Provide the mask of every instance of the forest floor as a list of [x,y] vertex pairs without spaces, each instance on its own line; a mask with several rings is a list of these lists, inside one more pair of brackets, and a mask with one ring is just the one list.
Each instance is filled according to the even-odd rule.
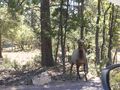
[[[88,76],[88,81],[82,80],[76,80],[76,73],[74,69],[72,79],[69,78],[69,73],[65,74],[67,75],[62,75],[62,66],[59,66],[51,68],[42,68],[40,67],[33,70],[22,72],[21,71],[17,72],[12,69],[13,70],[2,68],[0,65],[0,90],[103,90],[102,87],[101,81],[99,77],[97,77],[93,74],[92,73],[88,73],[87,78]],[[23,65],[29,61],[31,61],[35,58],[34,57],[39,55],[40,54],[39,50],[34,50],[36,51],[28,52],[4,52],[3,55],[4,58],[7,58],[13,62],[13,60],[14,60],[18,61],[21,65]],[[39,77],[41,74],[42,73],[43,73],[46,72],[50,75],[50,81],[48,81],[48,83],[43,84],[39,84]],[[120,52],[118,52],[118,54],[117,58],[120,59]],[[69,70],[69,64],[65,66],[68,66],[67,69]],[[34,80],[36,79],[34,79],[37,75],[37,81]],[[32,82],[35,81],[36,83]],[[82,72],[81,75],[83,75]]]
[[[77,81],[75,72],[73,72],[72,79],[68,78],[70,77],[69,74],[64,75],[62,74],[61,73],[61,66],[58,66],[58,67],[43,69],[39,69],[25,73],[22,73],[18,72],[17,74],[13,73],[12,74],[10,73],[15,71],[4,72],[4,75],[2,71],[1,75],[2,79],[1,77],[0,81],[1,79],[0,83],[4,85],[2,85],[0,86],[0,90],[103,90],[100,78],[93,75],[88,74],[88,81],[83,80],[85,79],[78,80]],[[45,75],[46,76],[41,77],[41,74],[47,72],[50,77],[50,81],[49,78],[49,77]],[[41,80],[45,80],[45,82],[43,81]],[[82,72],[81,75],[83,75]],[[32,84],[31,82],[32,79]]]
[[97,77],[95,81],[95,78],[92,82],[92,80],[85,82],[86,81],[81,81],[67,82],[61,82],[51,83],[46,85],[40,86],[26,85],[28,86],[23,85],[19,86],[2,86],[1,85],[0,90],[103,90],[101,84],[100,79],[99,81]]

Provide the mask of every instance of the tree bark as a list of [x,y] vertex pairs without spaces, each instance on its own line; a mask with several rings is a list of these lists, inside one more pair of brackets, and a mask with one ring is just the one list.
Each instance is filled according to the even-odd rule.
[[[80,26],[80,38],[83,39],[84,37],[84,0],[78,0],[78,15]],[[80,4],[81,4],[81,5],[80,6]]]
[[58,52],[59,48],[60,40],[60,30],[58,30],[57,43],[55,55],[55,63],[57,63]]
[[95,37],[96,51],[96,64],[99,64],[100,63],[100,59],[99,46],[99,24],[101,12],[100,8],[100,4],[101,0],[98,0],[98,5],[97,6],[98,12],[96,24],[96,32]]
[[62,12],[63,6],[63,0],[61,0],[60,7],[60,25],[59,26],[61,38],[61,49],[62,55],[63,69],[63,74],[65,74],[65,68],[66,70],[65,65],[65,55],[64,42],[64,37],[63,33],[64,35],[63,28],[63,10]]
[[104,60],[104,55],[105,57],[104,53],[105,51],[104,50],[106,43],[106,15],[109,9],[110,9],[111,3],[107,9],[106,9],[104,13],[104,15],[103,19],[104,17],[103,22],[103,27],[102,36],[103,34],[102,38],[103,40],[101,50],[101,60]]
[[84,37],[84,0],[81,0],[81,27],[80,25],[81,31],[81,39],[85,38]]
[[41,0],[41,48],[42,58],[41,62],[42,66],[47,66],[47,67],[55,65],[54,64],[54,62],[52,52],[52,45],[51,34],[50,35],[51,31],[50,14],[50,9],[49,0]]
[[61,43],[63,43],[62,47],[62,51],[63,55],[62,53],[63,63],[64,67],[62,68],[64,69],[63,72],[64,74],[65,72],[65,68],[66,70],[65,66],[65,62],[66,50],[66,36],[67,32],[68,20],[69,15],[68,14],[68,10],[69,0],[67,0],[67,9],[65,17],[65,27],[64,28],[65,30],[63,38],[63,42]]
[[2,58],[2,32],[3,28],[2,21],[0,18],[0,27],[1,25],[0,34],[0,58]]
[[112,46],[113,42],[112,44],[113,35],[114,21],[114,5],[112,5],[112,11],[110,17],[111,17],[110,22],[109,35],[109,41],[108,54],[108,61],[106,66],[108,66],[112,64],[112,56],[111,49],[112,51]]
[[113,59],[113,64],[117,64],[117,60],[116,55],[117,57],[117,52],[118,50],[116,48],[115,53]]
[[2,58],[2,33],[0,28],[0,58]]

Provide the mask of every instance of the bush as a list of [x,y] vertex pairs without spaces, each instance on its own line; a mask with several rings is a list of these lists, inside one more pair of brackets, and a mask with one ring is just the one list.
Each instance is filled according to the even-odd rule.
[[2,65],[7,68],[10,68],[12,66],[12,62],[10,60],[6,55],[4,59],[3,57],[3,61]]

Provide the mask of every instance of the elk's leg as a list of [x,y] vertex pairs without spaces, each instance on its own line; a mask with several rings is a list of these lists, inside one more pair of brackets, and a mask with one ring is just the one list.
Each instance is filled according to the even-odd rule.
[[80,65],[76,65],[77,72],[77,76],[80,80],[81,78],[79,73],[79,69]]
[[74,64],[72,63],[71,62],[70,73],[70,79],[72,74],[72,69]]
[[82,66],[84,67],[85,79],[87,82],[87,76],[88,70],[88,66],[89,65],[85,64]]

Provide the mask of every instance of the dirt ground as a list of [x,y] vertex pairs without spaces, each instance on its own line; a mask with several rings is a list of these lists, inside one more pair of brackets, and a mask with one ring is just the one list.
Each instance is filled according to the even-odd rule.
[[66,81],[59,82],[51,83],[44,85],[39,86],[33,85],[35,86],[31,85],[29,85],[25,86],[27,85],[17,86],[0,86],[0,90],[103,90],[100,79],[97,77],[95,79],[87,81],[88,82],[84,81],[78,81],[64,82]]
[[[10,72],[2,73],[5,74],[6,76],[3,75],[4,78],[6,78],[6,80],[10,81],[14,80],[13,81],[15,80],[15,82],[17,78],[18,79],[17,82],[13,83],[14,84],[10,83],[7,85],[6,86],[2,85],[0,86],[0,90],[103,90],[102,87],[101,81],[99,77],[94,77],[94,75],[89,76],[91,75],[89,73],[88,77],[88,81],[82,80],[76,80],[76,75],[73,71],[73,75],[71,81],[69,78],[69,74],[64,76],[61,74],[61,70],[60,68],[62,67],[57,67],[59,68],[54,68],[47,70],[49,69],[42,71],[48,72],[51,77],[51,81],[42,85],[37,84],[39,83],[39,82],[36,84],[33,83],[32,85],[26,85],[26,83],[22,81],[24,81],[26,77],[26,75],[28,79],[29,77],[27,76],[32,75],[34,74],[34,72],[28,75],[29,74],[23,74],[19,75],[17,75],[20,73],[16,73],[18,74],[16,75],[17,76],[11,75],[12,78],[10,78],[9,73]],[[40,74],[42,73],[35,75],[36,76],[42,75]],[[21,76],[21,75],[22,75],[22,79]],[[28,80],[27,83],[29,82]],[[33,78],[32,80],[34,80]],[[40,70],[39,71],[40,73]],[[7,84],[7,81],[6,82]]]
[[[87,82],[83,80],[61,80],[61,77],[55,77],[57,78],[56,82],[55,80],[47,84],[43,85],[27,85],[21,84],[23,85],[18,85],[2,86],[4,85],[0,86],[0,90],[103,90],[100,78],[98,77],[94,77],[94,75],[91,75],[89,72],[88,76],[88,80]],[[10,59],[12,63],[15,60],[22,65],[23,65],[29,61],[32,61],[35,56],[40,54],[40,51],[39,50],[35,50],[31,52],[3,52],[3,57],[6,58],[6,57]],[[120,52],[118,52],[117,56],[117,60],[119,60],[120,58]],[[4,76],[5,78],[10,76],[8,72],[6,72],[7,74],[8,75]],[[69,77],[65,77],[66,79]],[[54,74],[53,72],[52,74]],[[5,75],[5,72],[4,73]]]

